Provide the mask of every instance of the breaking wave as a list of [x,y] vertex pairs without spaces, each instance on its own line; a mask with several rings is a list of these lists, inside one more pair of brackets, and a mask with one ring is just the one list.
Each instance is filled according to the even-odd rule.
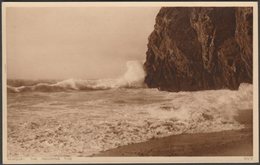
[[39,83],[34,85],[26,86],[27,85],[15,87],[8,85],[7,86],[7,91],[11,93],[24,92],[34,91],[47,92],[69,91],[70,90],[103,90],[115,88],[141,88],[145,87],[144,81],[145,73],[143,69],[142,63],[139,61],[130,61],[126,62],[127,70],[124,75],[116,79],[105,79],[91,80],[71,79],[65,80],[55,83]]
[[[22,117],[9,118],[16,124],[15,130],[9,125],[10,132],[9,143],[16,148],[12,150],[11,154],[27,154],[31,156],[36,154],[43,155],[65,155],[82,156],[82,154],[91,155],[106,150],[133,143],[143,142],[153,138],[165,137],[171,135],[199,133],[217,132],[227,130],[239,130],[247,127],[243,124],[238,122],[236,118],[240,111],[249,110],[253,110],[253,85],[242,83],[238,90],[212,90],[185,92],[168,92],[147,88],[142,88],[131,90],[111,90],[89,93],[85,92],[51,93],[27,93],[24,95],[12,96],[8,104],[9,112],[15,112],[17,116],[21,115]],[[24,115],[33,116],[29,118],[24,118]],[[35,153],[35,148],[40,150]]]

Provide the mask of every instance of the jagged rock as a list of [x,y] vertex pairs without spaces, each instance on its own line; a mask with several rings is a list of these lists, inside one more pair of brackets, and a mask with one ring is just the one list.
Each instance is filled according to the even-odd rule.
[[148,48],[146,55],[146,60],[144,67],[146,73],[145,82],[148,86],[170,91],[216,89],[226,88],[233,89],[238,89],[240,83],[245,82],[252,84],[252,8],[212,7],[199,7],[195,8],[185,7],[163,7],[159,12],[156,18],[156,23],[153,31],[149,37]]

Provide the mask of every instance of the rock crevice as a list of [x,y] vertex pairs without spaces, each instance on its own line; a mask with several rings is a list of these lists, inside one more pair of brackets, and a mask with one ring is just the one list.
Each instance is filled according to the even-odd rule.
[[198,7],[194,8],[188,7],[162,7],[157,16],[154,30],[149,37],[148,48],[146,55],[146,60],[144,67],[146,73],[145,82],[149,87],[158,88],[162,90],[173,91],[186,91],[227,88],[232,89],[238,89],[240,83],[244,82],[248,83],[252,83],[252,34],[253,12],[252,8],[248,7],[235,8],[231,7]]

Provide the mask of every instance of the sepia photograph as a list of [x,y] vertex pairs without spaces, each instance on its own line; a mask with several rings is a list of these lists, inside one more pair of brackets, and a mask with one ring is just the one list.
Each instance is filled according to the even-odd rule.
[[3,2],[2,7],[2,40],[3,49],[2,56],[3,146],[3,163],[27,164],[48,163],[79,163],[121,162],[126,163],[141,162],[198,162],[214,163],[233,162],[259,162],[258,143],[258,133],[259,126],[258,111],[258,19],[257,2],[136,2],[29,2]]

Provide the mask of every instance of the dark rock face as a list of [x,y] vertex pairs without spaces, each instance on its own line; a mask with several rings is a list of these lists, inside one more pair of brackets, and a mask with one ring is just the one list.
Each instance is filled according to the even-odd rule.
[[146,72],[145,83],[150,87],[158,88],[162,90],[175,91],[187,91],[210,89],[219,89],[223,88],[238,89],[240,83],[245,82],[252,83],[252,34],[253,12],[252,8],[212,7],[193,8],[185,7],[163,7],[157,15],[154,30],[149,37],[148,49],[146,55],[146,60],[144,67]]

